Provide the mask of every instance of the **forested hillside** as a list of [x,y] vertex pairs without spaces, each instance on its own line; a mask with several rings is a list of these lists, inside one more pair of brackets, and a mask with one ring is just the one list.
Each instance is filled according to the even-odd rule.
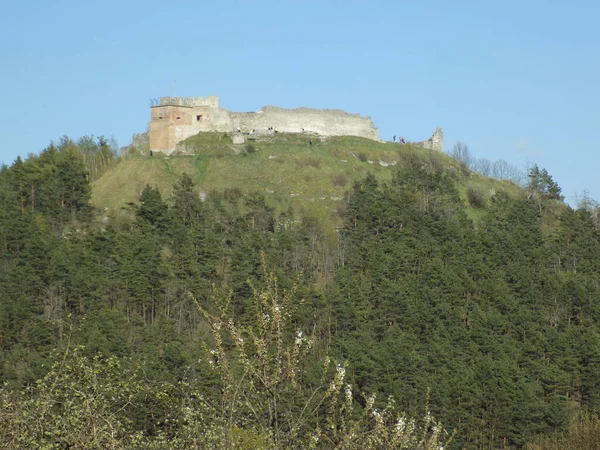
[[336,210],[343,222],[336,230],[314,213],[300,216],[294,208],[274,209],[261,193],[243,193],[238,189],[211,190],[202,200],[192,177],[180,172],[168,198],[152,184],[142,189],[138,202],[122,202],[120,220],[106,219],[90,205],[91,161],[103,161],[97,176],[115,164],[103,141],[89,146],[87,155],[69,141],[0,169],[0,380],[6,384],[0,394],[0,442],[8,448],[32,448],[41,442],[48,448],[449,448],[483,449],[516,448],[562,442],[582,414],[591,429],[600,410],[600,229],[595,212],[589,203],[576,210],[562,203],[559,188],[544,170],[531,169],[528,188],[513,196],[500,191],[477,202],[477,213],[466,209],[462,173],[434,159],[407,154],[386,180],[368,174],[354,183]]

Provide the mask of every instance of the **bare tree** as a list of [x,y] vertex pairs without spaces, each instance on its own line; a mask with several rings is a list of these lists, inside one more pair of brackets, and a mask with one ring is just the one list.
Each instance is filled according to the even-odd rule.
[[450,156],[451,156],[460,163],[467,168],[471,169],[475,161],[475,159],[472,155],[468,147],[468,145],[459,141],[453,147],[450,152]]
[[526,185],[526,175],[515,166],[509,163],[505,160],[502,159],[497,161],[492,164],[492,177],[496,178],[501,180],[510,181],[522,187]]
[[596,226],[600,226],[600,203],[591,197],[589,193],[586,188],[581,194],[575,193],[575,204],[578,209],[587,211],[591,216],[595,222]]
[[593,199],[590,195],[589,191],[586,188],[581,194],[577,193],[575,195],[575,204],[578,209],[582,209],[587,211],[592,212],[600,207],[600,203]]
[[492,168],[493,164],[491,160],[484,158],[480,158],[482,159],[476,159],[473,168],[474,171],[482,175],[487,177],[491,176],[492,172]]
[[492,177],[503,180],[508,180],[514,171],[514,167],[505,160],[501,159],[494,162],[492,168]]
[[521,187],[526,187],[527,183],[527,177],[525,173],[521,170],[520,170],[516,167],[513,166],[514,171],[510,178],[508,180]]

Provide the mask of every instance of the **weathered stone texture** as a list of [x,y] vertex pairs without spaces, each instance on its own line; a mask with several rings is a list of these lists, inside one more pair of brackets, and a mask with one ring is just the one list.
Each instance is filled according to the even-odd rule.
[[340,110],[320,110],[305,108],[289,109],[267,106],[256,112],[246,113],[231,112],[219,107],[219,99],[215,95],[204,98],[200,97],[195,98],[161,97],[151,109],[150,134],[150,149],[168,154],[173,152],[177,143],[200,132],[216,131],[221,132],[237,132],[238,126],[244,134],[254,130],[259,134],[266,133],[268,128],[274,128],[281,132],[300,133],[300,132],[315,133],[326,136],[339,136],[346,135],[363,137],[375,140],[379,139],[378,130],[369,117],[362,117],[358,114],[350,114]]
[[229,132],[233,130],[232,119],[226,110],[204,105],[200,106],[156,106],[151,108],[150,137],[150,150],[159,151],[169,154],[173,152],[177,143],[202,131],[212,131]]
[[134,133],[132,137],[132,141],[131,146],[137,149],[144,150],[149,148],[149,135],[148,131],[143,133]]
[[433,134],[431,138],[425,141],[419,142],[413,142],[412,144],[416,146],[422,147],[424,148],[438,151],[443,152],[443,134],[442,130],[438,127]]
[[378,140],[378,131],[374,124],[369,117],[362,117],[358,114],[350,114],[340,110],[321,110],[305,108],[291,109],[286,109],[270,106],[265,106],[260,111],[249,113],[231,112],[234,128],[240,127],[242,132],[248,132],[253,129],[261,133],[272,127],[281,132],[295,133],[308,132],[328,136],[357,136]]
[[[189,137],[202,132],[221,132],[234,133],[234,143],[243,143],[245,135],[255,130],[256,134],[265,134],[269,128],[288,133],[309,133],[324,136],[357,136],[379,141],[379,132],[370,118],[337,110],[327,109],[323,110],[306,108],[288,109],[265,105],[260,111],[246,113],[232,112],[219,107],[219,99],[216,95],[207,97],[162,97],[154,102],[151,108],[150,135],[150,150],[171,154],[179,143]],[[412,145],[443,152],[443,132],[438,127],[430,139],[422,142],[414,142]]]

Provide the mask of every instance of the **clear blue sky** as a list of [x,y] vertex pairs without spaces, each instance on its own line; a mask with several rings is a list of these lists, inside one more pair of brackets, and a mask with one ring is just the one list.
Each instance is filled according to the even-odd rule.
[[447,150],[458,140],[467,143],[475,156],[506,160],[520,168],[533,161],[546,168],[561,186],[569,202],[586,188],[594,199],[600,200],[600,183],[596,175],[599,159],[600,35],[597,22],[600,15],[598,0],[461,1],[393,0],[292,0],[280,1],[176,0],[159,2],[131,0],[93,2],[87,1],[5,1],[0,8],[0,89],[3,106],[0,110],[0,159],[9,165],[16,157],[38,152],[63,134],[74,138],[87,134],[113,136],[120,145],[128,145],[132,133],[146,130],[150,98],[173,94],[173,79],[177,81],[177,95],[218,95],[224,108],[239,111],[254,111],[266,104],[288,107],[338,108],[371,116],[385,140],[399,134],[410,140],[426,140],[438,125],[444,130]]

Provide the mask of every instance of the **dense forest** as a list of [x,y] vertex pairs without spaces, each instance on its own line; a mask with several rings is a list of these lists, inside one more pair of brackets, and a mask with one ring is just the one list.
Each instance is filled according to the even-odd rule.
[[91,181],[117,162],[104,139],[75,142],[65,139],[39,153],[0,169],[0,381],[0,442],[7,448],[451,448],[463,449],[557,448],[579,429],[598,429],[595,415],[600,413],[600,227],[591,201],[575,209],[563,203],[559,187],[545,170],[532,167],[526,188],[518,198],[498,191],[479,198],[469,210],[456,185],[457,174],[436,161],[409,154],[388,183],[369,176],[349,189],[340,211],[344,226],[333,228],[316,216],[272,209],[262,195],[233,189],[210,193],[202,200],[190,177],[182,173],[170,199],[150,184],[140,194],[139,203],[124,204],[119,221],[90,206]]

